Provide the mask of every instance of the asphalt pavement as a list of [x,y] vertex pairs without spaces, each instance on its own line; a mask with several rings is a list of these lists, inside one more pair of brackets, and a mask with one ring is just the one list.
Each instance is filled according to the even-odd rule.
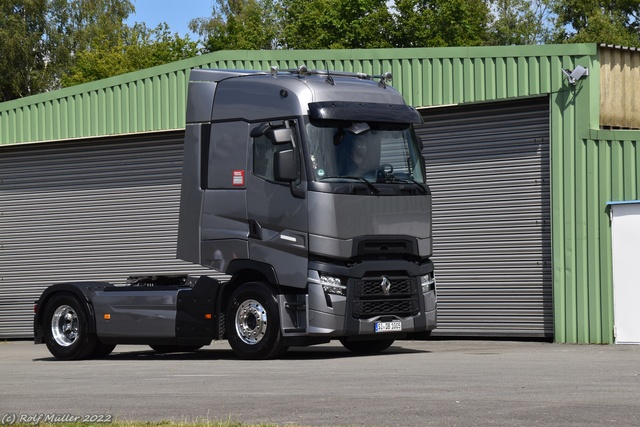
[[382,354],[371,356],[354,356],[337,343],[291,350],[281,359],[265,361],[244,361],[237,358],[225,342],[217,342],[194,353],[158,355],[145,346],[118,346],[113,354],[105,359],[67,362],[54,360],[44,346],[24,341],[0,342],[0,422],[51,420],[122,421],[227,421],[312,426],[558,426],[640,426],[640,345],[576,345],[535,342],[457,340],[431,340],[426,341],[399,341]]

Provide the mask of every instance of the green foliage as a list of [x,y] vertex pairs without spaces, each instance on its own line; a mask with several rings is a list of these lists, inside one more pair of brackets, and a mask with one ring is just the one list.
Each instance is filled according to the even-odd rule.
[[639,17],[640,19],[640,0],[555,0],[553,6],[557,16],[557,29],[554,42],[591,42],[613,44],[627,46],[640,46]]
[[198,42],[202,52],[227,50],[322,49],[504,45],[579,42],[607,43],[628,46],[640,46],[640,0],[396,0],[392,3],[386,0],[214,0],[211,16],[192,20],[188,27],[201,37],[197,42],[170,32],[166,23],[150,30],[143,23],[128,27],[124,22],[135,9],[131,0],[0,0],[0,102],[137,70],[198,55]]
[[391,14],[384,0],[321,0],[315,1],[293,0],[283,0],[284,16],[282,46],[291,49],[319,49],[324,48],[337,49],[360,48],[380,48],[392,46],[390,34],[392,25]]
[[183,38],[176,34],[171,34],[166,22],[153,29],[148,29],[144,23],[137,23],[131,28],[124,23],[128,16],[136,10],[129,0],[72,0],[70,27],[71,45],[75,53],[74,61],[61,78],[62,86],[66,87],[101,79],[191,57],[197,55],[197,43],[188,37]]
[[490,45],[531,45],[550,41],[552,28],[548,26],[553,18],[549,0],[492,0],[492,9],[494,13],[494,19],[491,25],[490,37],[488,41]]
[[106,40],[109,44],[117,44],[125,26],[124,22],[135,9],[130,0],[70,0],[68,4],[68,22],[64,30],[68,34],[70,47],[73,52],[79,52],[92,48],[97,41],[102,42]]
[[263,0],[215,0],[212,17],[194,19],[190,28],[204,38],[204,52],[228,49],[328,49],[394,47],[423,47],[501,45],[527,45],[544,43],[583,42],[608,43],[637,46],[640,35],[640,0],[397,0],[393,2],[378,0],[281,0],[274,2]]
[[31,95],[71,85],[90,81],[194,56],[197,54],[197,42],[170,33],[166,23],[151,31],[142,23],[129,28],[124,22],[135,9],[130,0],[0,0],[0,102]]
[[56,88],[54,81],[60,70],[60,64],[69,59],[69,53],[61,44],[62,35],[56,31],[55,24],[62,18],[48,10],[48,0],[27,0],[23,1],[7,0],[0,0],[0,102],[38,93]]
[[398,47],[430,47],[453,46],[478,46],[486,44],[488,37],[489,10],[484,0],[396,0],[395,7],[397,14],[394,18],[394,45]]
[[264,49],[269,50],[277,47],[278,31],[277,23],[281,5],[270,0],[216,0],[213,5],[212,16],[207,18],[196,18],[190,22],[189,29],[203,38],[203,52],[212,52],[222,50],[244,50],[248,49],[259,50]]
[[183,38],[176,34],[172,35],[166,23],[164,23],[152,30],[148,29],[145,24],[137,24],[132,27],[122,27],[117,38],[110,38],[110,33],[96,34],[92,46],[85,50],[78,52],[75,64],[62,79],[62,86],[68,86],[88,82],[184,59],[195,56],[197,52],[197,43],[190,40],[188,36]]
[[218,0],[214,4],[212,17],[194,19],[190,25],[191,30],[203,37],[204,52],[208,52],[226,49],[338,49],[428,46],[466,46],[486,44],[488,37],[489,9],[484,0],[397,0],[391,9],[387,0],[283,0],[276,2],[261,0]]

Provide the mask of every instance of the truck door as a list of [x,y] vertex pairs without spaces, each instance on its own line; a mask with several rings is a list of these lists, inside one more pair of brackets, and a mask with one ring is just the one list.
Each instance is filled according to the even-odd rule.
[[[298,142],[295,121],[291,120],[276,125],[263,123],[252,125],[249,173],[247,177],[247,216],[249,223],[249,259],[271,265],[275,270],[279,284],[302,288],[306,286],[308,262],[307,201],[301,179],[304,175],[300,158],[300,146]],[[289,178],[282,178],[277,171],[283,172],[283,162],[287,163]]]

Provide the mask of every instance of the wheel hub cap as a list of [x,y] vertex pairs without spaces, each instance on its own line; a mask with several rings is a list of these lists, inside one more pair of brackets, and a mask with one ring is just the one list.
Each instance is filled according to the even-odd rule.
[[265,336],[267,329],[267,316],[266,311],[260,303],[254,300],[246,300],[238,307],[235,318],[235,326],[238,337],[245,343],[251,345],[257,344]]
[[77,314],[73,308],[67,305],[59,306],[54,313],[52,318],[51,325],[52,335],[57,344],[66,347],[71,345],[78,339],[78,318]]

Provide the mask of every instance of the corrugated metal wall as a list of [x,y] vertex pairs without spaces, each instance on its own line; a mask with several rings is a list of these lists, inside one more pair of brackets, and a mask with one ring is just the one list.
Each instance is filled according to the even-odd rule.
[[425,109],[421,111],[426,122],[416,130],[424,141],[428,178],[433,195],[434,260],[438,285],[438,328],[433,335],[535,336],[552,337],[553,330],[551,264],[549,158],[549,106],[547,97],[516,101]]
[[[184,127],[184,96],[189,69],[197,67],[246,68],[267,70],[271,64],[293,69],[302,63],[314,68],[369,72],[375,74],[390,70],[394,73],[393,85],[401,91],[410,104],[415,107],[478,102],[549,94],[551,110],[550,128],[552,201],[551,206],[555,340],[559,342],[613,342],[612,287],[609,225],[604,206],[610,199],[631,200],[640,198],[637,193],[638,171],[630,166],[636,161],[640,133],[633,131],[600,132],[600,89],[603,49],[594,44],[452,48],[301,51],[219,52],[93,83],[0,104],[0,144],[177,128]],[[574,69],[577,64],[590,69],[590,76],[570,86],[561,69]],[[636,60],[640,52],[633,50],[631,59]],[[628,90],[633,99],[636,91]],[[613,80],[613,88],[621,83]]]
[[98,82],[57,91],[1,104],[12,108],[0,112],[0,139],[2,143],[44,141],[160,130],[183,129],[185,123],[187,75],[186,69],[146,77],[142,71],[139,78],[112,85],[105,85]]
[[554,290],[555,340],[559,342],[614,343],[611,228],[607,202],[634,200],[640,199],[640,131],[617,131],[593,130],[589,139],[576,138],[575,143],[553,146],[551,155],[554,159],[552,175],[564,185],[553,192],[552,199],[556,218],[553,222],[552,239],[554,243]]
[[639,94],[640,88],[640,51],[636,48],[624,48],[602,45],[599,50],[600,54],[600,125],[612,128],[623,128],[640,129],[640,98]]
[[184,128],[186,89],[190,69],[194,67],[269,70],[270,65],[277,65],[282,69],[295,68],[304,63],[310,68],[351,71],[379,74],[388,71],[393,73],[393,86],[401,91],[408,103],[416,107],[495,100],[552,93],[562,90],[564,83],[561,68],[574,68],[578,62],[587,67],[596,50],[596,45],[566,45],[411,49],[265,51],[235,51],[217,52],[157,67],[0,104],[0,144],[53,140]]
[[56,282],[86,280],[104,280],[123,285],[128,275],[151,273],[155,274],[209,271],[175,259],[175,253],[184,131],[161,134],[15,146],[3,149],[0,158],[0,218],[0,338],[32,337],[33,303],[47,286]]

